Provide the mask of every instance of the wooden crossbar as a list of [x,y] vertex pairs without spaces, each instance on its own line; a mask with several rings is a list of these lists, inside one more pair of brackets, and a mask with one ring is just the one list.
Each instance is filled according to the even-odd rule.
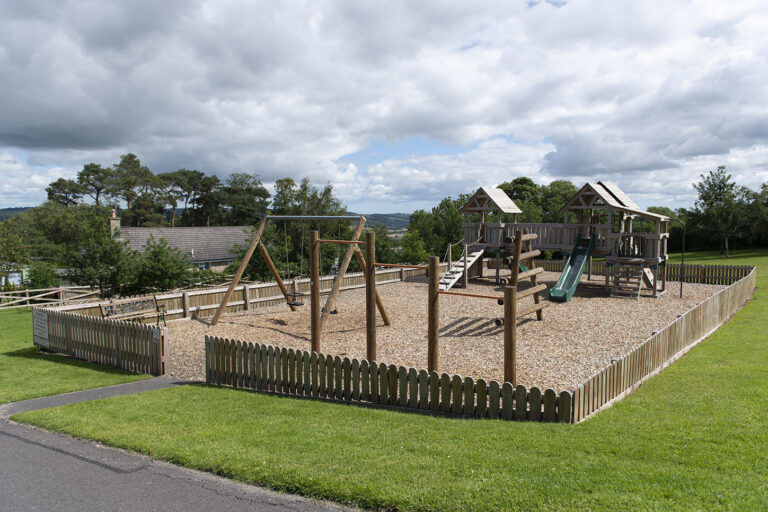
[[546,284],[541,284],[534,286],[525,290],[517,292],[517,298],[520,299],[540,292],[546,290],[547,287]]
[[528,241],[537,240],[538,236],[537,234],[523,234],[522,236],[522,240],[523,242]]
[[536,304],[534,304],[524,309],[518,311],[516,318],[519,318],[535,312],[537,312],[549,306],[550,302],[543,302]]
[[451,295],[468,297],[489,299],[501,301],[501,304],[503,304],[504,296],[496,296],[480,294],[475,294],[458,292],[448,291],[438,291],[438,294],[447,295]]
[[416,269],[426,269],[429,267],[426,265],[412,265],[400,264],[382,263],[374,263],[374,267],[390,267],[395,268]]
[[365,241],[345,240],[322,239],[318,239],[317,242],[320,243],[329,243],[340,244],[361,245],[365,245]]
[[543,267],[537,267],[524,272],[522,272],[518,274],[518,279],[522,279],[527,278],[543,273],[544,271]]

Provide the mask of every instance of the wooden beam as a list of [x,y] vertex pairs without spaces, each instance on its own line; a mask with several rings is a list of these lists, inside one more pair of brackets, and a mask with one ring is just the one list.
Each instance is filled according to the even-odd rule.
[[369,230],[366,234],[366,257],[369,263],[367,270],[366,291],[366,337],[367,347],[366,356],[369,362],[376,361],[376,313],[375,300],[376,288],[375,261],[375,233]]
[[235,288],[238,284],[257,246],[260,242],[261,236],[270,217],[266,216],[260,222],[257,232],[242,261],[238,270],[210,324],[212,326],[216,325],[224,311],[228,303]]
[[296,311],[296,307],[290,302],[292,302],[288,294],[288,290],[270,256],[265,246],[261,243],[259,243],[258,248],[260,253],[266,262],[281,292],[282,292],[291,311]]
[[428,359],[427,364],[429,372],[439,371],[439,257],[433,255],[429,260],[429,273],[428,278],[429,282],[428,299]]
[[310,231],[310,296],[311,318],[311,351],[319,353],[321,349],[320,344],[320,337],[321,333],[320,322],[320,263],[319,245],[317,242],[319,235],[317,230]]
[[[330,312],[334,309],[336,300],[341,287],[342,282],[355,249],[356,244],[350,244],[347,248],[341,262],[337,273],[333,282],[331,291],[322,310],[322,315],[320,321],[320,329],[322,330],[324,324]],[[352,240],[357,241],[361,235],[365,222],[365,218],[361,216],[353,233]]]

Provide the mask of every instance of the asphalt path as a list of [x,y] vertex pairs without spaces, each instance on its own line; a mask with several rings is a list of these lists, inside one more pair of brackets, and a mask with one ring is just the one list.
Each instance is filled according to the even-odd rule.
[[138,455],[11,422],[6,418],[20,412],[180,385],[185,382],[164,378],[156,378],[127,384],[19,402],[0,406],[0,508],[3,512],[30,511],[82,512],[101,511],[140,511],[187,512],[225,510],[270,511],[330,511],[349,510],[336,505],[241,484],[209,474],[184,468]]

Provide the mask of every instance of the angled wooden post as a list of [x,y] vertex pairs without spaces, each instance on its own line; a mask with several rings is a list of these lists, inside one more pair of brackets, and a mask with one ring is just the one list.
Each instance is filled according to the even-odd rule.
[[320,324],[320,273],[319,232],[313,229],[310,233],[310,296],[311,318],[311,350],[316,353],[320,353],[320,337],[321,333]]
[[[384,306],[383,302],[377,289],[376,288],[375,293],[376,304],[383,321],[386,326],[391,325],[389,318]],[[364,258],[361,251],[358,246],[355,246],[355,255],[362,272],[366,280],[368,276],[367,272],[367,266]],[[402,271],[405,269],[401,269],[401,273]]]
[[[338,270],[333,282],[331,291],[323,308],[320,323],[321,330],[331,310],[333,310],[342,282],[355,249],[358,245],[349,244],[346,249]],[[365,218],[361,216],[355,229],[352,240],[358,240],[365,224]]]
[[504,290],[504,381],[512,383],[513,387],[517,385],[516,376],[516,340],[517,306],[516,287],[508,286]]
[[366,258],[368,263],[366,285],[366,328],[367,350],[366,356],[368,361],[376,361],[376,308],[375,304],[376,286],[375,261],[375,233],[372,231],[368,231],[365,236],[366,246]]
[[288,294],[288,290],[282,279],[267,250],[262,243],[258,243],[258,248],[260,253],[266,262],[278,286],[285,298],[288,305],[292,311],[296,311],[296,307],[292,304]]
[[439,259],[436,255],[429,258],[428,278],[429,282],[428,299],[428,372],[438,371],[439,365],[439,263]]
[[263,217],[255,235],[235,275],[233,280],[228,289],[221,303],[212,320],[210,325],[216,325],[224,311],[228,303],[235,288],[238,284],[252,256],[254,251],[259,243],[264,230],[269,218],[268,216]]

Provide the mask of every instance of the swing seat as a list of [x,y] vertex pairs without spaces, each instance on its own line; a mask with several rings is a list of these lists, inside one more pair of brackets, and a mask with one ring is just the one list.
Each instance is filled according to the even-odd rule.
[[304,304],[303,299],[306,294],[299,292],[291,292],[286,295],[290,298],[287,300],[287,304],[291,306],[303,306]]

